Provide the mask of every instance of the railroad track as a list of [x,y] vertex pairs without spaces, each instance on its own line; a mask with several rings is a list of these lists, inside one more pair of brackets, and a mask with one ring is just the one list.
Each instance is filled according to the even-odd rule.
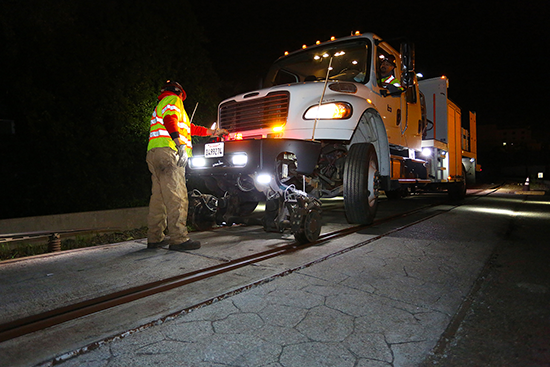
[[[318,246],[331,240],[347,236],[373,226],[391,222],[401,218],[406,218],[422,212],[428,213],[429,209],[442,204],[449,204],[447,200],[443,199],[433,203],[408,211],[376,220],[373,224],[366,226],[353,226],[321,235],[316,243],[302,244],[294,242],[251,255],[224,262],[224,263],[145,284],[73,304],[5,323],[0,325],[0,342],[9,340],[59,324],[156,294],[164,292],[225,273],[269,259],[281,256],[313,246]],[[162,319],[165,320],[226,297],[269,281],[278,277],[283,276],[368,244],[406,228],[444,213],[462,204],[458,203],[452,203],[448,209],[427,214],[420,219],[408,223],[402,226],[395,227],[383,233],[320,258],[295,268],[287,269],[267,279],[262,279],[237,290],[222,294],[174,314],[168,315]],[[495,191],[495,187],[489,192],[484,194],[482,190],[470,194],[470,197],[478,195],[486,196]]]

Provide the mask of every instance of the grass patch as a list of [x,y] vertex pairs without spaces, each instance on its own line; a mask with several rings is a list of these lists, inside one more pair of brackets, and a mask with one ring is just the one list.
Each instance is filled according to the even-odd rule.
[[[145,238],[147,235],[147,227],[142,227],[137,229],[90,235],[82,235],[67,239],[61,241],[61,250],[68,250],[122,242]],[[0,244],[0,261],[38,255],[48,253],[47,238],[43,238],[43,243],[12,242],[8,242]]]

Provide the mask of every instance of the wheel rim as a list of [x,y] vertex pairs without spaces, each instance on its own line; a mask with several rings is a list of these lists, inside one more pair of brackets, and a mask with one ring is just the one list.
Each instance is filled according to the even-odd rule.
[[368,171],[368,193],[369,191],[368,200],[368,206],[373,207],[376,203],[376,201],[379,194],[379,184],[380,180],[377,162],[371,155],[369,162]]
[[319,236],[321,228],[321,218],[320,214],[318,210],[311,210],[306,216],[304,220],[304,233],[306,237],[309,242],[313,242],[317,240]]

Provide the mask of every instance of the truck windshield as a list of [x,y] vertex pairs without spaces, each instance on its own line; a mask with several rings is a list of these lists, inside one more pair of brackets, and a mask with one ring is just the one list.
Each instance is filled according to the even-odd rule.
[[327,70],[330,64],[329,80],[334,80],[354,82],[358,82],[364,84],[368,82],[368,64],[370,48],[370,44],[368,40],[364,39],[341,42],[336,42],[321,46],[312,47],[290,56],[284,57],[278,60],[273,64],[268,73],[264,82],[264,87],[269,87],[284,84],[323,80],[326,78]]

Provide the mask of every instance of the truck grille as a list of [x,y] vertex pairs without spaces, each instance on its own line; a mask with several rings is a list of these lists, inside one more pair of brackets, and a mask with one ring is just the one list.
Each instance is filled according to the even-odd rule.
[[272,92],[264,97],[241,102],[229,101],[220,106],[219,117],[220,127],[231,132],[244,131],[265,128],[270,128],[275,124],[285,123],[288,115],[289,97],[289,92]]

